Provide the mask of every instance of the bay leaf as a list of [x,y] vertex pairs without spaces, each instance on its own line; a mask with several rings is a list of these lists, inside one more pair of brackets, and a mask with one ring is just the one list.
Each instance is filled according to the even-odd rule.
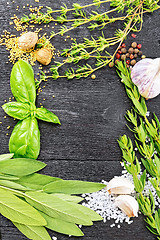
[[13,157],[14,153],[10,153],[8,154],[1,154],[0,157],[0,161],[7,160],[7,159],[11,159]]
[[0,174],[0,179],[9,180],[19,180],[19,177],[17,177],[5,174]]
[[10,188],[19,190],[23,191],[27,191],[28,189],[25,187],[19,184],[12,181],[6,180],[0,180],[0,185]]
[[63,180],[60,182],[56,181],[58,182],[49,183],[48,185],[44,186],[43,191],[49,193],[57,193],[74,194],[79,194],[95,192],[100,190],[106,186],[105,184],[90,182],[70,180]]
[[0,189],[0,213],[4,216],[12,221],[17,222],[23,224],[37,226],[42,226],[46,225],[46,221],[45,220],[36,209],[35,209],[26,202],[22,200],[8,191],[1,188]]
[[43,186],[44,186],[49,183],[60,180],[59,178],[53,177],[46,175],[39,174],[37,173],[33,173],[33,174],[21,177],[18,181],[15,181],[18,183],[35,190],[42,190]]
[[41,213],[44,218],[45,219],[47,223],[46,227],[52,230],[63,234],[75,236],[82,236],[84,235],[82,231],[78,228],[76,224],[68,222],[66,222],[62,220],[54,218],[51,217],[43,213]]
[[89,216],[92,221],[100,221],[104,219],[98,214],[98,213],[91,209],[87,207],[80,204],[71,203],[73,204],[71,205],[81,211],[88,216]]
[[9,174],[15,176],[25,176],[33,173],[38,171],[42,169],[46,166],[46,164],[40,161],[35,160],[26,158],[16,158],[12,159],[0,161],[0,172],[4,174]]
[[51,238],[45,228],[41,226],[35,226],[25,225],[14,222],[13,223],[19,230],[20,231],[28,238],[34,240],[51,240]]
[[82,197],[67,195],[69,194],[63,194],[59,193],[61,194],[55,193],[51,194],[54,196],[56,196],[61,199],[66,201],[78,203],[84,200]]
[[37,209],[43,212],[52,217],[60,219],[64,221],[71,222],[78,224],[85,225],[91,225],[93,224],[89,217],[87,216],[76,208],[73,207],[70,202],[65,201],[55,196],[47,194],[48,193],[38,192],[26,192],[26,201],[28,202]]

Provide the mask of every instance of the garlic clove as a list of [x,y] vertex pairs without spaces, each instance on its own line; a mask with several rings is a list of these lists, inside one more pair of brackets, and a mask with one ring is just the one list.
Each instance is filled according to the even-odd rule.
[[51,61],[52,57],[52,53],[51,49],[43,48],[42,48],[37,52],[36,56],[36,60],[42,64],[44,65],[48,65]]
[[107,190],[109,193],[110,194],[129,194],[133,192],[134,190],[134,186],[127,178],[119,177],[114,177],[112,180],[111,179],[107,185]]
[[131,73],[131,78],[134,84],[137,86],[140,93],[144,98],[149,99],[156,97],[160,92],[160,58],[152,59],[149,58],[145,58],[136,63],[134,67],[132,68]]
[[35,47],[36,44],[38,40],[38,36],[37,33],[33,32],[28,32],[26,33],[25,33],[19,37],[18,42],[18,47],[22,49],[23,50],[28,50],[34,47]]
[[139,207],[138,203],[134,197],[127,195],[122,195],[118,196],[115,200],[115,206],[116,206],[122,210],[128,217],[138,217],[138,213]]

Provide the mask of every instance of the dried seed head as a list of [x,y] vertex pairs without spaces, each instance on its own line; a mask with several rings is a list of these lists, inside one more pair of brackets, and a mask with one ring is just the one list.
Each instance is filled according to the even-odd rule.
[[134,190],[134,186],[127,178],[119,177],[115,177],[111,180],[110,180],[107,186],[107,191],[111,194],[129,194],[133,192]]
[[18,42],[18,47],[22,49],[23,50],[31,49],[31,48],[35,47],[36,44],[38,40],[38,36],[37,33],[33,32],[28,32],[26,33],[25,33],[19,37]]
[[122,195],[118,196],[115,200],[115,206],[119,207],[128,217],[137,217],[138,215],[139,206],[138,203],[134,197],[127,195]]
[[42,64],[44,65],[48,65],[51,61],[52,57],[52,53],[51,49],[43,48],[39,50],[36,55],[36,60]]

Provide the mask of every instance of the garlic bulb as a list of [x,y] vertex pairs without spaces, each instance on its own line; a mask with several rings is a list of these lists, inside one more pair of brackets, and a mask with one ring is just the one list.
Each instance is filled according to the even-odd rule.
[[33,32],[28,32],[26,33],[25,33],[19,37],[18,42],[18,47],[22,49],[23,50],[27,50],[32,48],[35,47],[36,44],[38,40],[38,36],[37,33]]
[[119,207],[128,217],[138,217],[138,213],[139,207],[138,203],[134,197],[127,195],[122,195],[118,196],[115,200],[115,206]]
[[148,58],[144,58],[146,59],[143,59],[137,63],[135,65],[132,69],[131,72],[131,78],[134,84],[137,86],[140,93],[144,98],[148,99],[156,97],[160,92],[160,58],[152,59]]
[[115,177],[111,180],[110,180],[107,186],[107,191],[111,194],[129,194],[133,192],[134,190],[134,186],[127,178],[119,177]]

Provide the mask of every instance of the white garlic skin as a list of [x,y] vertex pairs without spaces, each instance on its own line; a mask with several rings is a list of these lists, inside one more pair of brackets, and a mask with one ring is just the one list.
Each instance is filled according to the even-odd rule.
[[128,217],[138,217],[138,213],[139,207],[138,203],[135,198],[129,195],[122,195],[118,196],[115,200],[115,206],[119,207]]
[[134,67],[132,68],[131,73],[131,78],[133,82],[138,88],[139,92],[144,98],[149,99],[156,97],[160,92],[160,58],[153,59],[147,58],[145,58],[136,63]]
[[127,178],[119,177],[113,177],[115,178],[111,179],[107,185],[107,190],[109,193],[110,194],[131,194],[134,190],[134,186]]

